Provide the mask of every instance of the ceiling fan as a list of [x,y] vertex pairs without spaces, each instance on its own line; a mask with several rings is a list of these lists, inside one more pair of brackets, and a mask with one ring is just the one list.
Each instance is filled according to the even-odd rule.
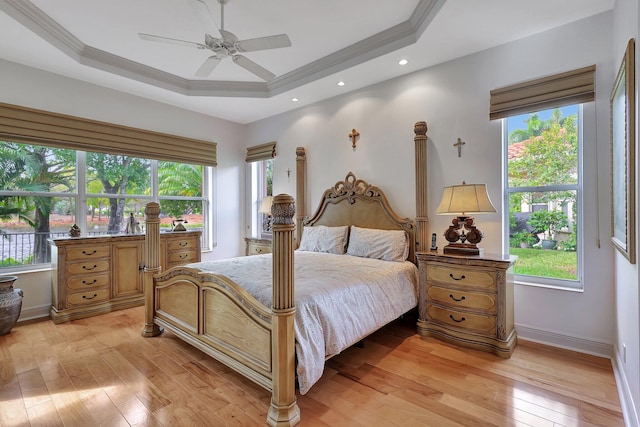
[[[264,80],[269,81],[274,78],[275,74],[239,53],[287,47],[291,47],[291,42],[287,34],[282,34],[243,40],[239,40],[234,34],[224,29],[224,6],[230,0],[217,0],[221,9],[221,20],[220,29],[218,29],[212,14],[205,0],[188,0],[190,5],[208,29],[204,38],[204,43],[193,42],[143,33],[138,33],[139,37],[144,40],[166,43],[211,50],[214,54],[205,60],[195,74],[199,77],[208,77],[223,58],[231,57],[233,62]],[[221,36],[216,37],[217,33]]]

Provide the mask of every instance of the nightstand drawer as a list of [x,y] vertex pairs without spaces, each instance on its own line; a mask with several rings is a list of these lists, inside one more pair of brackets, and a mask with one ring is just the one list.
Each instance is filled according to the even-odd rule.
[[460,266],[429,265],[427,269],[427,282],[435,281],[444,284],[465,287],[477,288],[485,290],[496,289],[496,277],[494,271],[487,271],[479,269],[471,269]]
[[109,272],[105,274],[101,274],[81,277],[76,277],[74,276],[68,279],[67,284],[67,288],[74,291],[79,290],[90,289],[108,286],[110,282],[110,277]]
[[261,244],[255,243],[249,243],[247,251],[247,255],[255,255],[271,253],[272,252],[271,247],[270,245]]
[[448,309],[434,305],[428,305],[427,312],[429,319],[435,321],[457,328],[467,331],[479,333],[494,337],[496,333],[496,317],[489,315],[483,315]]
[[430,301],[451,307],[455,309],[467,309],[485,312],[489,314],[496,314],[496,300],[495,295],[491,294],[467,291],[456,290],[432,285],[428,288],[427,295]]

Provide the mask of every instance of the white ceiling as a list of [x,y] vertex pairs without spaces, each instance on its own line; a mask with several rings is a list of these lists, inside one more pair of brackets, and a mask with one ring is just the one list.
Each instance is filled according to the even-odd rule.
[[[244,124],[498,45],[612,9],[615,0],[320,0],[229,0],[224,9],[224,27],[242,40],[284,33],[289,36],[293,46],[242,54],[277,75],[272,81],[265,82],[225,57],[208,79],[193,76],[212,51],[140,40],[138,32],[202,43],[206,31],[217,36],[215,29],[208,29],[192,8],[193,0],[0,0],[0,58],[206,114]],[[205,0],[215,21],[220,25],[220,7],[215,0]],[[402,57],[410,61],[406,66],[397,65]],[[341,80],[347,83],[341,87],[336,84]]]

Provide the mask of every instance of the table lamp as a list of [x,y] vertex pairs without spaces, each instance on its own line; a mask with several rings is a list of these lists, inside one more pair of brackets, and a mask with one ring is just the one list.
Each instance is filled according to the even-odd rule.
[[477,229],[474,223],[474,218],[469,214],[497,213],[496,210],[489,198],[485,184],[467,184],[463,181],[462,185],[449,186],[444,188],[441,202],[436,211],[437,216],[449,214],[457,216],[444,234],[449,244],[443,248],[443,253],[447,254],[468,255],[482,255],[482,249],[477,246],[484,236],[481,230]]
[[258,213],[263,214],[263,231],[271,232],[271,225],[271,208],[273,200],[273,196],[266,196],[262,198],[260,207]]

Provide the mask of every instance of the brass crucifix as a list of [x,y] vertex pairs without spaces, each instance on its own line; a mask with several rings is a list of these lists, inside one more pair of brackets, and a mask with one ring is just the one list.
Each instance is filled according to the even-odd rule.
[[352,147],[355,152],[356,146],[356,141],[357,139],[360,135],[360,133],[354,128],[348,136],[350,138],[351,138],[352,143]]
[[466,144],[467,143],[463,142],[460,138],[458,138],[456,143],[452,145],[455,147],[457,147],[458,151],[458,157],[461,157],[461,152],[462,146]]

